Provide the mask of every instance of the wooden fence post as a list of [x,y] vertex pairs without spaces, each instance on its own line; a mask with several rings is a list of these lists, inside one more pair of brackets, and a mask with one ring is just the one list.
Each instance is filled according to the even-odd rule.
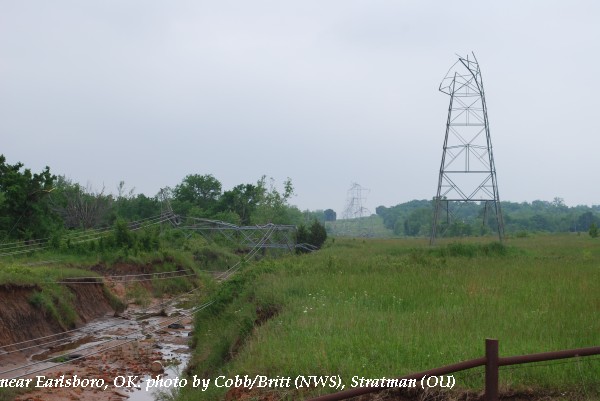
[[485,372],[485,392],[484,401],[498,401],[499,363],[498,340],[494,339],[486,339],[485,344],[486,357]]

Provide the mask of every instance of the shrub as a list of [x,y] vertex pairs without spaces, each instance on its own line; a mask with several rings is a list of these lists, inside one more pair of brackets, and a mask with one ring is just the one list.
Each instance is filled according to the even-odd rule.
[[114,232],[114,238],[116,246],[122,248],[132,248],[135,243],[135,238],[128,228],[127,223],[123,220],[119,220],[115,223]]
[[311,225],[309,229],[309,233],[308,240],[309,238],[309,243],[319,248],[323,245],[327,238],[327,233],[325,227],[319,221],[315,219]]
[[[308,229],[306,227],[303,223],[299,226],[298,226],[296,234],[296,243],[301,244],[306,243],[314,246],[319,249],[327,239],[327,232],[324,225],[315,219]],[[298,254],[305,251],[297,249]]]
[[599,234],[598,231],[598,227],[596,223],[594,221],[590,226],[589,231],[589,235],[593,238],[597,238]]

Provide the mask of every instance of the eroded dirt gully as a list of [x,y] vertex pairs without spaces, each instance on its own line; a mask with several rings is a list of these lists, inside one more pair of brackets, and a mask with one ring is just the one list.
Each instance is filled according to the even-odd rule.
[[[174,378],[183,369],[189,358],[189,345],[192,319],[188,314],[188,310],[178,307],[185,299],[185,295],[151,300],[148,306],[129,305],[125,311],[114,311],[101,283],[70,284],[64,284],[73,295],[72,302],[77,315],[76,328],[68,330],[41,309],[31,304],[31,295],[40,289],[36,285],[23,286],[7,285],[0,288],[0,379],[22,378],[33,378],[26,391],[14,396],[15,401],[91,400],[110,401],[130,399],[139,401],[154,400],[153,393],[144,390],[148,379],[160,375],[165,378]],[[35,387],[39,376],[43,376],[42,382],[63,377],[63,383],[72,378],[103,380],[107,387],[73,385],[61,387]],[[126,381],[129,376],[136,376],[134,387],[115,386],[115,378],[124,377]],[[109,285],[112,291],[118,293],[125,293],[123,283]]]
[[[0,328],[0,346],[26,341],[31,339],[43,337],[64,331],[65,329],[49,314],[42,309],[33,306],[30,300],[33,293],[40,289],[35,285],[8,285],[0,286]],[[73,303],[78,317],[77,323],[78,327],[113,310],[102,289],[102,284],[68,284],[69,291],[74,295]]]

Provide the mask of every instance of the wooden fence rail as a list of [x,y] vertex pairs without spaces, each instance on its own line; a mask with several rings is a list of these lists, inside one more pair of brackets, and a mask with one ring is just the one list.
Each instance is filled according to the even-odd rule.
[[[485,344],[485,356],[480,358],[470,360],[429,370],[398,377],[397,380],[421,379],[425,376],[438,376],[445,375],[481,366],[485,366],[485,401],[498,401],[499,366],[503,366],[546,361],[576,357],[582,357],[600,354],[600,346],[524,355],[507,357],[499,357],[499,351],[498,340],[494,339],[486,339]],[[351,389],[314,398],[307,401],[335,401],[344,400],[361,395],[378,392],[389,388],[386,387],[358,387]]]

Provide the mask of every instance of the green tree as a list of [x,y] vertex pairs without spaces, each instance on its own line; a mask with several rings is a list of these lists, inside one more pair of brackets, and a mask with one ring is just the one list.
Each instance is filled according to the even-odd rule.
[[325,213],[324,211],[319,209],[312,211],[307,209],[302,212],[303,216],[303,222],[307,224],[311,223],[315,219],[321,222],[325,222]]
[[119,219],[115,222],[113,234],[115,245],[120,248],[128,249],[133,247],[135,243],[135,234],[128,229],[127,223],[123,220]]
[[463,236],[469,236],[473,235],[473,226],[465,222],[461,221],[455,221],[450,224],[447,230],[445,235],[450,237]]
[[140,220],[159,215],[161,212],[161,205],[157,196],[149,197],[143,194],[139,194],[131,197],[125,197],[117,198],[115,205],[115,215],[120,218],[130,221]]
[[[432,212],[431,208],[417,208],[412,211],[404,221],[403,227],[405,235],[410,236],[428,235],[431,228]],[[401,234],[398,226],[394,227],[394,234]]]
[[539,231],[549,231],[550,225],[548,218],[545,214],[536,214],[530,217],[530,225],[534,230]]
[[[327,233],[325,227],[319,221],[315,219],[311,225],[307,228],[304,223],[300,224],[297,229],[296,234],[296,244],[309,244],[314,246],[317,248],[321,248],[327,238]],[[303,253],[308,251],[302,249],[298,249],[296,253]]]
[[214,211],[221,195],[222,187],[221,183],[212,175],[202,175],[195,174],[186,176],[180,184],[175,187],[174,192],[174,198],[173,207],[178,212],[185,215],[190,214],[194,214],[203,217],[209,217]]
[[95,192],[89,188],[84,188],[80,185],[71,181],[64,176],[59,176],[56,181],[55,188],[50,197],[51,207],[62,219],[63,223],[66,228],[82,228],[86,229],[101,226],[107,223],[109,220],[113,199],[111,195],[105,195],[103,190],[99,192]]
[[309,243],[309,233],[305,225],[304,224],[300,224],[297,229],[296,236],[296,242],[299,244],[305,243]]
[[589,230],[592,224],[596,223],[597,224],[600,219],[592,212],[588,211],[580,215],[577,221],[577,227],[581,230]]
[[331,209],[326,209],[324,212],[325,221],[336,221],[337,216],[335,211]]
[[325,227],[319,221],[315,219],[309,228],[308,237],[308,243],[315,246],[315,247],[319,248],[323,245],[327,238],[327,233]]
[[262,176],[257,185],[259,196],[255,213],[251,220],[255,224],[263,224],[267,223],[282,224],[291,224],[297,217],[301,217],[301,212],[287,203],[294,193],[294,190],[291,179],[284,180],[284,188],[283,192],[279,192],[276,187],[274,179],[272,177],[267,188],[266,176]]
[[598,231],[598,227],[596,223],[594,221],[590,226],[589,231],[589,235],[593,238],[597,238],[599,234]]
[[218,210],[222,212],[233,212],[239,216],[239,224],[246,225],[250,224],[252,215],[256,209],[261,196],[260,190],[257,186],[250,184],[241,184],[228,191],[225,191],[219,200]]
[[61,225],[60,219],[50,208],[48,195],[54,190],[54,183],[57,177],[50,173],[50,168],[46,166],[42,173],[32,173],[30,169],[22,170],[23,164],[19,163],[12,165],[6,163],[5,155],[0,155],[0,215],[0,229],[2,236],[23,239],[31,239],[47,237]]

